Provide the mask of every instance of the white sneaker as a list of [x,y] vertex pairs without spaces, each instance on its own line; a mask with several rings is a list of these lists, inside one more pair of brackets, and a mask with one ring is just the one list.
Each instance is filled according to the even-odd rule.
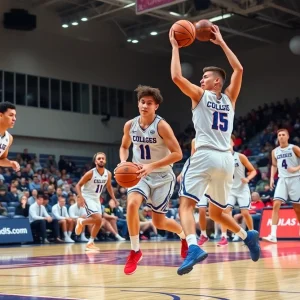
[[118,241],[126,241],[126,239],[122,237],[118,234],[115,236]]
[[237,235],[236,234],[232,240],[232,242],[237,242],[241,240],[241,238]]
[[84,236],[82,237],[80,237],[80,241],[83,242],[88,242],[89,240]]
[[266,236],[268,237],[262,237],[263,240],[273,243],[277,243],[277,238],[271,235]]
[[76,242],[69,237],[65,237],[64,242],[69,243],[74,243]]

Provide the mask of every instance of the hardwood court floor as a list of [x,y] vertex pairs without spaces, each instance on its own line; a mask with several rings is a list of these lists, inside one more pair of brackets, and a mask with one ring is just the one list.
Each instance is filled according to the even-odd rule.
[[141,246],[144,256],[136,273],[130,276],[124,275],[123,268],[130,246],[129,242],[98,243],[101,249],[101,253],[90,253],[86,254],[84,250],[85,244],[73,244],[34,246],[29,246],[0,248],[0,299],[117,299],[146,299],[152,300],[175,299],[218,299],[243,300],[264,299],[268,300],[287,299],[300,299],[300,242],[280,242],[276,244],[268,244],[261,241],[262,257],[260,261],[255,263],[250,260],[247,248],[240,243],[231,243],[226,247],[221,248],[217,247],[215,242],[209,242],[202,247],[210,254],[203,263],[197,265],[191,273],[183,276],[178,276],[176,271],[182,260],[179,255],[180,241],[158,241],[156,242],[142,242]]

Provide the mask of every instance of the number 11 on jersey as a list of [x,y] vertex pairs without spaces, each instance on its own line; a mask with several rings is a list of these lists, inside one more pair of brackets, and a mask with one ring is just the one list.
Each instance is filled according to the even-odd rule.
[[97,187],[95,193],[101,193],[102,189],[103,189],[103,185],[97,185]]

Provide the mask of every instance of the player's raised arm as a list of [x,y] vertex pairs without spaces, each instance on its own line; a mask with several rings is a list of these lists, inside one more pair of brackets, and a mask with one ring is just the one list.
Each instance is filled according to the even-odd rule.
[[240,92],[242,81],[243,71],[243,67],[240,62],[236,56],[231,50],[223,39],[223,38],[217,25],[213,25],[212,27],[212,31],[215,35],[215,39],[213,39],[210,41],[220,46],[223,50],[233,70],[233,72],[229,86],[226,88],[225,93],[231,100],[231,101],[234,105],[236,101]]
[[132,120],[130,120],[126,122],[124,126],[123,135],[121,145],[119,151],[120,161],[122,162],[126,162],[128,158],[129,154],[129,148],[131,144],[130,129],[132,124]]
[[191,83],[191,82],[184,77],[183,77],[180,63],[179,48],[178,44],[174,37],[174,33],[173,30],[170,30],[169,39],[170,37],[170,42],[172,46],[172,50],[171,71],[171,76],[173,81],[179,88],[184,94],[191,98],[192,102],[192,107],[196,106],[200,100],[204,92],[204,90],[200,87]]

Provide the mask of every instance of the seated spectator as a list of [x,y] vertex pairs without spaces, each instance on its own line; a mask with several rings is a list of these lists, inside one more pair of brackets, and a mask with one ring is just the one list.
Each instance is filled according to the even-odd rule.
[[41,189],[40,181],[37,175],[35,175],[33,176],[33,180],[29,185],[29,190],[31,191],[35,189],[35,190],[40,191]]
[[105,207],[105,212],[110,215],[116,216],[117,218],[117,229],[120,230],[121,236],[126,239],[126,238],[128,235],[128,229],[127,225],[126,218],[123,213],[119,206],[119,202],[116,203],[113,199],[110,199],[108,204],[106,208]]
[[16,215],[27,217],[29,216],[29,209],[30,205],[26,202],[29,202],[27,201],[27,197],[24,195],[23,195],[20,200],[20,202],[19,206],[16,207],[15,214]]
[[55,158],[51,155],[50,155],[47,160],[46,163],[47,168],[51,169],[50,168],[52,167],[57,168],[57,164]]
[[152,211],[151,210],[149,207],[145,206],[144,206],[142,210],[139,211],[140,227],[140,239],[144,240],[148,240],[148,238],[143,234],[148,231],[153,232],[155,236],[158,236],[157,230],[155,226],[153,224],[152,220],[148,218],[148,212]]
[[27,183],[25,178],[23,177],[22,176],[20,183],[18,187],[18,190],[22,191],[20,192],[29,191],[29,185]]
[[0,215],[3,216],[7,216],[7,211],[5,207],[3,207],[1,201],[0,203]]
[[[103,218],[109,222],[116,233],[115,238],[120,241],[125,241],[125,238],[121,237],[118,233],[117,223],[118,219],[118,217],[114,215],[115,202],[112,198],[109,202],[109,204],[104,209],[103,214]],[[125,226],[124,223],[122,223],[122,230]],[[127,223],[126,226],[127,228]],[[128,229],[127,230],[128,232]]]
[[44,195],[40,194],[39,194],[37,198],[35,203],[30,206],[29,211],[29,220],[32,230],[34,230],[38,232],[41,238],[41,242],[44,243],[49,243],[48,238],[47,240],[46,229],[48,228],[53,230],[53,232],[54,238],[56,242],[63,242],[59,237],[59,229],[58,220],[52,219],[48,213],[43,205]]
[[48,195],[44,195],[44,197],[43,204],[47,212],[50,216],[54,216],[52,214],[52,207],[49,203],[49,199]]
[[71,218],[70,217],[67,211],[67,209],[65,205],[65,199],[61,194],[58,199],[58,203],[53,206],[52,209],[52,213],[55,219],[57,219],[61,229],[62,229],[64,236],[64,241],[68,243],[74,243],[74,240],[70,239],[75,226],[73,219]]
[[43,169],[41,165],[38,157],[36,156],[34,159],[33,168],[35,172],[36,172]]
[[270,186],[271,185],[267,184],[264,186],[264,190],[260,192],[259,193],[261,200],[265,203],[270,202],[272,199],[274,194],[274,190],[272,190],[271,191]]
[[23,151],[23,153],[21,155],[23,161],[28,164],[29,163],[30,163],[32,159],[29,153],[28,154],[28,150],[26,147]]
[[[70,199],[69,203],[71,204],[71,205],[68,212],[71,219],[72,217],[74,224],[77,224],[77,219],[80,218],[86,219],[86,210],[82,207],[80,207],[74,199]],[[82,232],[80,236],[80,241],[84,242],[88,242],[88,240],[85,235],[85,226],[83,226],[83,228]],[[89,229],[89,233],[90,231],[91,233],[92,225],[87,225]]]
[[52,197],[50,199],[50,205],[53,206],[58,203],[58,199],[60,196],[64,196],[62,194],[62,190],[59,186],[56,190],[56,193],[52,195]]
[[263,192],[265,190],[265,186],[268,185],[269,185],[269,178],[267,177],[267,173],[263,172],[262,174],[261,172],[261,180],[257,182],[257,184],[255,190],[257,192]]
[[11,185],[10,190],[10,192],[6,193],[9,195],[10,201],[11,202],[18,202],[20,197],[19,198],[19,194],[15,185]]
[[13,200],[11,196],[9,195],[8,195],[7,191],[6,186],[2,185],[0,187],[0,202],[11,202],[11,200]]
[[29,205],[33,204],[36,200],[38,192],[36,191],[38,190],[32,190],[31,193],[31,195],[28,199],[28,203]]

